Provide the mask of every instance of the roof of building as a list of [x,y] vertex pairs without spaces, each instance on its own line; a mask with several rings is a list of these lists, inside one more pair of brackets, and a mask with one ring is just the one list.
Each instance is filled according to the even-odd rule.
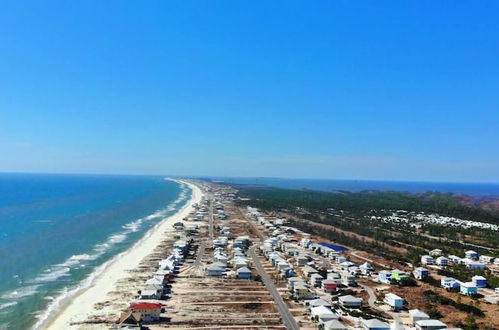
[[219,266],[215,264],[211,264],[206,267],[207,270],[212,271],[223,271],[224,269]]
[[422,317],[429,318],[429,315],[422,311],[418,309],[413,309],[408,311],[411,317]]
[[368,320],[362,320],[362,323],[369,328],[390,328],[390,325],[378,319],[370,319]]
[[325,300],[320,298],[318,299],[310,300],[309,305],[313,307],[320,306],[331,306],[331,304]]
[[429,326],[446,326],[446,324],[438,320],[429,319],[427,320],[420,320],[415,322],[417,325],[422,326],[428,327]]
[[402,300],[404,298],[399,297],[399,296],[392,293],[387,293],[385,296],[385,298],[392,299]]
[[340,302],[362,302],[362,299],[351,295],[345,295],[347,296],[342,296],[338,298]]
[[314,316],[326,315],[330,315],[335,316],[336,314],[329,308],[325,306],[316,306],[318,307],[313,307],[311,310],[311,314]]
[[237,273],[251,273],[251,270],[247,267],[242,267],[238,269],[237,268]]
[[140,303],[133,303],[130,305],[130,309],[135,310],[154,310],[161,309],[162,307],[162,305],[158,303],[142,302],[138,302]]
[[330,330],[340,330],[347,329],[347,328],[343,323],[338,320],[334,319],[336,320],[331,320],[324,323],[324,328]]

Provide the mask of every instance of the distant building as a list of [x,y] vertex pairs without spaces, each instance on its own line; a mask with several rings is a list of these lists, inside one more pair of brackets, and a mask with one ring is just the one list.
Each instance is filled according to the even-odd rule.
[[427,319],[429,320],[423,320],[417,321],[415,325],[417,330],[432,330],[447,329],[447,325],[442,322],[438,320],[433,320]]
[[361,324],[363,329],[368,330],[390,330],[390,326],[388,323],[381,321],[377,319],[372,319],[366,320],[362,319]]
[[140,313],[141,315],[142,321],[147,322],[152,322],[157,321],[160,319],[160,315],[162,310],[162,305],[158,303],[140,302],[139,303],[135,303],[131,304],[129,308],[132,313]]
[[472,279],[472,281],[477,288],[483,288],[487,287],[487,279],[485,277],[481,276],[473,276]]
[[397,280],[395,281],[400,281],[408,279],[408,274],[404,271],[396,269],[393,269],[391,275],[392,279]]
[[413,272],[413,274],[415,278],[420,280],[425,278],[429,276],[429,272],[428,269],[421,267],[417,267]]
[[464,282],[466,283],[461,283],[460,289],[460,293],[464,295],[473,295],[477,294],[477,289],[476,285],[472,282]]
[[431,256],[436,257],[442,256],[443,252],[441,249],[435,249],[429,252],[430,257]]
[[479,258],[479,262],[486,264],[488,264],[493,263],[494,259],[494,257],[483,255],[482,254]]
[[252,274],[251,270],[249,268],[245,267],[240,267],[242,268],[237,269],[236,273],[236,277],[242,279],[250,279]]
[[324,279],[321,284],[322,288],[325,292],[332,292],[336,291],[337,287],[337,283],[333,280],[329,279]]
[[442,277],[441,280],[441,285],[443,288],[450,289],[455,288],[459,288],[460,286],[459,282],[454,278],[450,277]]
[[445,257],[441,256],[436,259],[436,264],[440,266],[444,267],[448,266],[449,262],[449,259]]
[[402,309],[404,305],[404,299],[392,293],[389,293],[385,295],[384,299],[384,303],[391,307],[392,309],[396,311]]
[[418,309],[411,309],[413,310],[409,310],[409,315],[413,325],[415,325],[416,322],[422,320],[426,320],[430,319],[429,315],[422,311]]
[[392,275],[391,272],[383,270],[378,273],[378,277],[380,281],[380,282],[388,284],[392,283],[391,282]]
[[346,308],[358,308],[362,307],[362,303],[363,303],[362,299],[351,295],[345,295],[347,296],[342,296],[338,298],[340,305]]
[[433,262],[433,257],[429,255],[423,255],[421,258],[421,263],[424,265],[433,265],[434,261]]
[[465,252],[465,257],[469,259],[477,260],[478,258],[478,254],[477,252],[472,250],[469,250]]

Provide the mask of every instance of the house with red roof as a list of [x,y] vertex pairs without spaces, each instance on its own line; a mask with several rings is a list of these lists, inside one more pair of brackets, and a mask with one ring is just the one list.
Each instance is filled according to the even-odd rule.
[[129,308],[132,313],[140,313],[142,318],[142,321],[147,322],[152,322],[157,321],[160,319],[160,315],[162,311],[162,305],[158,303],[142,302],[137,302],[139,303],[135,303],[131,304]]

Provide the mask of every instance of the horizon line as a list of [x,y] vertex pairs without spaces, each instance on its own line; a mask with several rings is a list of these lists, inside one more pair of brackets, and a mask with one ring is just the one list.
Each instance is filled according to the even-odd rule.
[[85,175],[108,176],[158,176],[181,178],[199,178],[197,179],[206,178],[245,179],[266,179],[289,180],[303,180],[326,181],[354,181],[377,182],[387,182],[422,183],[467,184],[499,185],[499,181],[454,181],[422,180],[400,179],[350,179],[328,178],[317,178],[295,177],[256,176],[231,176],[209,175],[188,175],[166,174],[155,174],[133,173],[114,173],[92,172],[46,172],[0,171],[0,174],[12,174],[43,175]]

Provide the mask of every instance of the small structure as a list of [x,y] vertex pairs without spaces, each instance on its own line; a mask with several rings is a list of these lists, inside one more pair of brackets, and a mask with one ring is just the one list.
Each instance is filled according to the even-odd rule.
[[392,283],[391,282],[392,275],[391,272],[383,270],[378,273],[378,277],[380,281],[380,282],[388,284]]
[[323,277],[323,276],[317,273],[318,274],[312,274],[310,277],[310,285],[314,287],[321,287],[321,284],[324,278]]
[[356,297],[351,295],[345,295],[347,296],[342,296],[338,298],[340,305],[346,308],[358,308],[362,307],[362,303],[363,303],[362,299]]
[[128,311],[129,312],[122,312],[117,322],[119,327],[123,327],[127,325],[136,325],[140,326],[142,319],[142,315],[141,313]]
[[388,323],[381,321],[378,319],[372,319],[366,320],[362,319],[361,324],[362,324],[362,328],[366,330],[390,330],[390,326]]
[[310,308],[322,306],[324,306],[330,308],[331,306],[331,304],[330,303],[323,299],[317,298],[319,299],[314,299],[308,302],[309,309]]
[[130,304],[129,310],[133,313],[141,313],[141,318],[143,322],[152,322],[160,320],[160,316],[162,309],[162,305],[158,303],[142,302],[137,303]]
[[219,265],[213,264],[209,264],[205,269],[205,274],[208,276],[220,276],[224,275],[225,269],[220,267]]
[[415,278],[420,280],[425,278],[429,276],[429,272],[428,269],[421,267],[417,267],[413,272],[413,274]]
[[436,259],[436,264],[440,266],[444,267],[448,266],[449,262],[449,259],[445,257],[441,256]]
[[469,250],[465,252],[465,257],[468,259],[477,260],[478,258],[478,254],[477,252],[472,250]]
[[317,320],[319,319],[319,316],[323,321],[327,321],[339,318],[337,314],[336,314],[329,308],[325,306],[319,306],[311,308],[311,318]]
[[373,268],[368,262],[365,262],[365,263],[359,266],[359,268],[362,274],[367,275],[373,272],[374,269]]
[[460,286],[459,282],[454,278],[450,277],[442,277],[441,280],[441,286],[444,288],[448,289],[459,288]]
[[489,264],[494,262],[494,257],[490,256],[482,255],[479,258],[479,262],[486,264]]
[[326,330],[346,330],[348,329],[343,323],[336,319],[335,320],[331,320],[324,323],[323,325],[323,329]]
[[413,325],[416,325],[416,322],[422,320],[426,320],[430,319],[429,315],[426,313],[418,309],[411,309],[413,310],[409,310],[409,314],[411,321]]
[[429,255],[424,255],[422,256],[421,257],[421,263],[424,265],[433,265],[434,261],[433,262],[433,257]]
[[346,286],[355,286],[357,285],[355,276],[350,273],[347,271],[343,271],[341,274],[341,283]]
[[487,287],[487,280],[485,277],[476,275],[478,276],[473,276],[472,279],[473,284],[478,288],[483,288]]
[[447,325],[442,322],[438,320],[433,320],[429,319],[427,320],[421,320],[417,321],[415,325],[417,330],[430,330],[447,329]]
[[396,269],[393,269],[391,275],[392,279],[396,280],[397,281],[402,281],[408,279],[408,274],[404,271]]
[[435,250],[431,250],[429,253],[430,256],[437,257],[442,256],[443,252],[441,249],[433,249]]
[[321,286],[322,284],[322,289],[326,292],[332,292],[336,291],[337,287],[337,283],[333,280],[329,279],[326,279],[322,281]]
[[153,289],[143,289],[145,290],[141,290],[140,297],[140,299],[160,299],[161,297],[157,290]]
[[389,293],[385,295],[384,299],[384,303],[391,307],[394,311],[396,311],[402,309],[404,306],[404,299],[392,293]]
[[236,277],[242,279],[250,279],[252,274],[251,270],[249,268],[245,267],[240,267],[242,268],[237,269],[236,273]]
[[472,262],[468,261],[466,263],[466,267],[470,269],[482,270],[485,269],[485,265],[483,263],[471,261]]
[[463,295],[473,295],[477,294],[477,288],[473,282],[464,282],[466,283],[461,283],[460,292]]

